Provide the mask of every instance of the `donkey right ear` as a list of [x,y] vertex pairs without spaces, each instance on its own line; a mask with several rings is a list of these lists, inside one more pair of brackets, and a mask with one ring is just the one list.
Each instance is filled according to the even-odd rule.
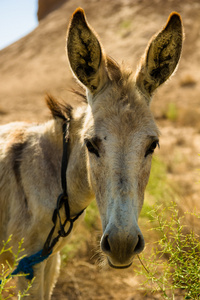
[[139,88],[147,98],[151,97],[155,89],[164,82],[171,76],[175,69],[178,63],[181,54],[183,35],[182,23],[181,18],[179,14],[175,12],[171,13],[165,26],[151,41],[147,51],[136,78],[136,83]]
[[103,50],[99,41],[94,31],[88,24],[86,20],[85,14],[83,9],[79,8],[74,12],[71,20],[68,31],[67,42],[67,49],[69,61],[71,66],[72,70],[80,82],[86,86],[90,91],[93,94],[100,90],[103,86],[107,78],[106,63],[106,59],[103,54]]

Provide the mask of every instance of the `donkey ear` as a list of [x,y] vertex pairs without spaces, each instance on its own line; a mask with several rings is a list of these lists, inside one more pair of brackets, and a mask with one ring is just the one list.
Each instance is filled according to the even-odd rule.
[[105,76],[106,70],[106,60],[103,54],[103,50],[99,41],[94,31],[88,24],[86,20],[85,14],[83,9],[79,8],[74,12],[71,20],[68,31],[67,44],[67,49],[69,61],[71,66],[72,70],[81,83],[85,85],[93,94],[99,90],[102,87],[107,76]]
[[147,49],[146,54],[139,70],[137,74],[136,81],[137,85],[140,89],[148,98],[151,97],[155,89],[163,83],[171,76],[175,69],[178,63],[181,54],[183,35],[182,23],[181,18],[179,14],[175,12],[171,13],[165,26],[152,40],[149,45]]

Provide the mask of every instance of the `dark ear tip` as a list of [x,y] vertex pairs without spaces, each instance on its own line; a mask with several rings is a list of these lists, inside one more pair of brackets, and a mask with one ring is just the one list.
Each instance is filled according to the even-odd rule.
[[173,25],[174,26],[180,26],[178,27],[182,26],[182,19],[179,13],[175,12],[172,12],[169,16],[167,24],[169,24],[169,23]]
[[78,7],[74,12],[72,16],[72,19],[76,20],[74,19],[80,19],[85,20],[85,14],[84,10],[80,7]]

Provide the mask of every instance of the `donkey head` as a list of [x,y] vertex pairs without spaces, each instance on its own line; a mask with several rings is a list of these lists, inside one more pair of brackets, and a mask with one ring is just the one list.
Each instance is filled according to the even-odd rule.
[[124,268],[131,265],[134,255],[140,253],[144,247],[144,238],[137,223],[139,214],[143,205],[144,191],[148,181],[150,171],[152,155],[158,143],[159,133],[149,107],[152,95],[155,89],[170,77],[176,67],[180,57],[182,45],[182,23],[179,14],[174,13],[170,15],[166,25],[152,40],[149,45],[135,77],[130,71],[122,69],[118,64],[105,54],[98,38],[94,31],[88,24],[83,10],[79,8],[73,14],[69,28],[67,42],[68,57],[73,72],[78,79],[86,88],[88,107],[82,131],[83,141],[86,151],[88,170],[88,181],[95,194],[101,216],[103,231],[101,242],[101,249],[107,255],[109,264],[116,268]]

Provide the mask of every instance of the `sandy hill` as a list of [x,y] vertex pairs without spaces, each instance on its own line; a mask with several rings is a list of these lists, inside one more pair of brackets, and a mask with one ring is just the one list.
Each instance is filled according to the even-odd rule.
[[[123,61],[135,70],[150,38],[156,32],[165,24],[169,14],[173,11],[179,12],[183,20],[185,31],[185,39],[182,56],[178,70],[171,80],[160,88],[153,99],[152,110],[162,131],[161,142],[161,148],[159,155],[166,163],[169,177],[178,185],[184,200],[183,206],[190,209],[199,205],[199,186],[195,183],[200,179],[197,171],[200,167],[200,163],[198,155],[200,151],[200,17],[200,0],[108,0],[68,0],[47,15],[44,11],[38,27],[28,35],[10,46],[0,51],[0,123],[22,120],[40,122],[49,119],[49,112],[43,100],[45,92],[50,92],[57,97],[69,102],[74,101],[73,96],[67,89],[76,85],[70,71],[65,52],[65,41],[67,26],[71,15],[76,8],[80,6],[85,9],[88,20],[98,34],[107,53],[119,62]],[[82,299],[92,300],[109,299],[123,300],[144,299],[159,299],[159,296],[145,296],[141,293],[135,291],[137,287],[137,280],[133,279],[133,269],[122,274],[117,272],[113,275],[111,271],[99,272],[93,264],[80,257],[78,261],[74,260],[68,265],[67,269],[62,271],[62,276],[55,291],[53,299]],[[108,282],[112,275],[113,280]]]
[[73,85],[72,77],[65,54],[65,39],[68,22],[73,11],[79,6],[84,7],[88,19],[99,35],[107,53],[119,62],[124,60],[131,68],[135,69],[141,56],[142,55],[151,36],[164,25],[170,12],[175,10],[182,14],[185,30],[185,40],[182,57],[178,71],[172,80],[160,89],[153,105],[159,116],[158,107],[165,109],[168,102],[173,102],[184,107],[194,108],[199,111],[198,98],[200,94],[200,73],[199,69],[200,57],[200,4],[198,0],[190,1],[139,0],[131,1],[115,0],[108,1],[84,0],[68,0],[56,10],[40,21],[38,28],[28,35],[0,52],[0,103],[1,123],[16,119],[41,120],[48,115],[42,99],[45,92],[48,91],[68,101],[71,97],[66,90]]

